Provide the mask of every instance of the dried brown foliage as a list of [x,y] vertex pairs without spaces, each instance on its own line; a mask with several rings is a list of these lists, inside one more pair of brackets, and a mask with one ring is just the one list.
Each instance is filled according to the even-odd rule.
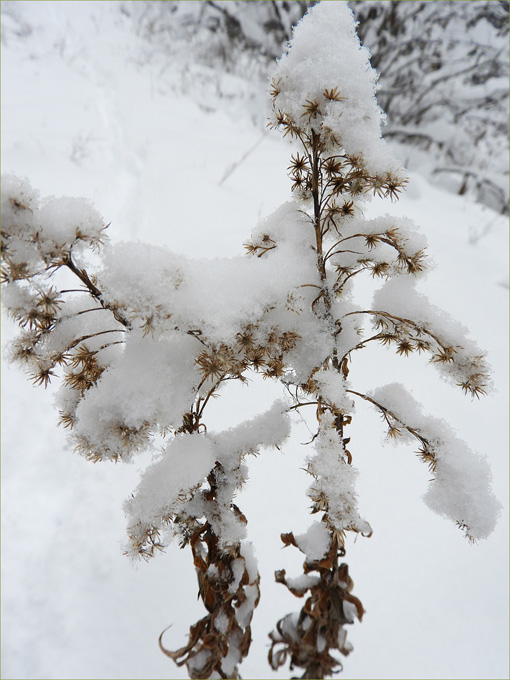
[[[254,610],[260,599],[259,574],[251,572],[238,544],[227,551],[219,548],[217,535],[210,523],[206,521],[197,527],[188,539],[191,548],[199,586],[199,596],[209,613],[190,628],[188,643],[174,652],[163,647],[162,638],[165,631],[159,636],[160,649],[179,666],[186,664],[190,678],[209,678],[214,673],[223,678],[239,678],[238,666],[248,653],[251,642],[251,622]],[[216,478],[214,472],[209,475],[210,490],[207,495],[210,503],[215,504],[217,491]],[[236,508],[238,516],[246,522],[243,514]]]
[[[364,611],[360,600],[352,595],[353,583],[348,573],[348,566],[337,559],[345,554],[343,547],[333,540],[327,554],[316,562],[304,562],[304,573],[308,575],[316,572],[319,577],[311,580],[310,585],[298,586],[287,581],[285,570],[275,572],[276,581],[285,585],[295,596],[300,598],[309,593],[304,605],[297,615],[289,615],[278,622],[275,631],[270,634],[271,646],[268,657],[271,666],[275,671],[289,660],[291,672],[294,668],[300,668],[304,671],[300,678],[326,678],[341,669],[341,664],[335,652],[347,656],[352,649],[346,642],[346,633],[344,626],[353,623],[356,616],[361,622]],[[281,535],[284,544],[297,546],[294,536],[290,533]],[[295,620],[289,625],[289,619],[293,616]]]

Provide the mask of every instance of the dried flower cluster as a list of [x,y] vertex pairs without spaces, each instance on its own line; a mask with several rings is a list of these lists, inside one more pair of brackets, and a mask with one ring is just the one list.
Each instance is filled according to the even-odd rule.
[[[426,500],[433,509],[455,521],[472,541],[489,535],[498,513],[486,461],[456,440],[443,423],[425,417],[399,385],[364,394],[349,384],[349,364],[370,341],[393,346],[398,355],[427,352],[433,365],[468,394],[478,397],[488,389],[488,372],[483,355],[458,327],[417,294],[412,282],[425,271],[425,243],[406,219],[365,219],[362,206],[373,195],[395,200],[406,179],[380,138],[381,113],[374,100],[375,79],[356,37],[351,12],[344,3],[324,3],[313,8],[297,29],[287,55],[279,63],[272,87],[273,113],[271,124],[297,145],[289,169],[294,197],[264,222],[245,245],[249,255],[237,259],[194,263],[161,249],[135,244],[106,245],[104,222],[88,203],[79,199],[41,200],[25,181],[7,176],[2,185],[2,227],[3,305],[21,328],[12,348],[12,359],[24,366],[37,386],[60,380],[58,399],[62,421],[76,450],[92,461],[128,461],[141,450],[152,450],[155,456],[126,505],[130,557],[149,559],[176,538],[182,547],[190,545],[207,616],[191,627],[188,643],[176,651],[162,650],[195,678],[236,678],[251,641],[250,623],[260,595],[258,570],[246,532],[247,520],[234,498],[248,478],[247,456],[283,444],[290,431],[290,412],[315,413],[314,452],[307,458],[312,514],[320,516],[304,534],[282,533],[283,544],[297,546],[306,556],[303,576],[291,578],[279,570],[275,577],[299,598],[310,593],[300,613],[282,618],[271,635],[270,665],[275,669],[287,662],[304,670],[303,678],[320,678],[333,674],[341,665],[335,653],[348,654],[345,625],[363,617],[362,604],[351,594],[352,584],[344,557],[347,531],[371,536],[371,526],[359,513],[355,484],[357,476],[346,430],[353,418],[355,398],[368,401],[379,410],[391,438],[408,437],[417,442],[417,453],[433,476]],[[281,381],[287,398],[255,418],[223,432],[210,432],[205,419],[207,406],[229,380],[245,381],[254,373]],[[357,306],[352,295],[354,277],[366,274],[378,286],[371,309]],[[204,302],[205,289],[215,294]]]

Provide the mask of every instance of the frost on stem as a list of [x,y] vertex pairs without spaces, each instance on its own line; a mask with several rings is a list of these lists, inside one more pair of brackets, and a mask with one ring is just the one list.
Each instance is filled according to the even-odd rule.
[[[60,380],[57,396],[61,420],[76,451],[93,461],[130,461],[142,450],[155,454],[133,495],[125,502],[129,539],[126,554],[148,560],[174,540],[191,548],[206,616],[191,628],[188,643],[176,651],[161,649],[196,678],[236,678],[250,645],[252,616],[259,599],[259,575],[246,533],[247,519],[234,500],[247,479],[248,455],[283,444],[290,431],[290,412],[308,413],[315,420],[314,451],[306,460],[312,513],[319,517],[305,533],[282,533],[283,542],[305,553],[304,574],[293,578],[278,570],[275,577],[297,597],[308,596],[300,612],[282,618],[271,635],[270,664],[276,669],[288,660],[308,678],[328,677],[342,667],[337,655],[350,653],[345,626],[363,617],[363,606],[354,595],[344,558],[347,532],[371,536],[371,526],[359,511],[349,426],[354,416],[354,400],[366,400],[379,410],[390,439],[411,439],[432,477],[425,499],[430,508],[454,521],[472,541],[489,536],[500,508],[490,489],[490,472],[485,459],[469,450],[441,420],[422,416],[419,406],[396,384],[364,393],[350,383],[350,364],[370,342],[394,348],[399,357],[420,352],[466,393],[478,398],[490,388],[486,358],[460,327],[415,291],[414,283],[426,270],[425,242],[408,219],[386,217],[366,220],[362,207],[373,194],[395,200],[405,184],[405,175],[381,139],[382,114],[375,100],[375,75],[357,38],[351,12],[343,2],[326,2],[313,7],[296,29],[286,55],[279,61],[272,86],[273,112],[270,123],[295,143],[289,168],[294,198],[261,223],[245,244],[247,254],[234,258],[205,261],[190,260],[163,249],[139,244],[107,244],[103,220],[85,199],[40,199],[26,181],[8,175],[2,182],[2,304],[21,329],[9,351],[37,386]],[[253,373],[282,382],[286,398],[251,420],[219,433],[207,429],[207,406],[232,379],[246,384]],[[353,280],[364,275],[375,286],[372,305],[360,308],[353,295]]]

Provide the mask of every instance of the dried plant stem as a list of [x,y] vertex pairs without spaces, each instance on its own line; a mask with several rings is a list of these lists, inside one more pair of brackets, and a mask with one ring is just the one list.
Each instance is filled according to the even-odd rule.
[[393,412],[375,400],[374,398],[351,389],[347,389],[346,392],[357,396],[374,405],[379,410],[390,428],[390,436],[396,436],[391,434],[395,428],[393,423],[397,423],[414,437],[419,440],[422,445],[428,450],[432,449],[429,441],[419,433],[417,429],[407,425]]
[[127,328],[130,328],[130,323],[124,317],[120,311],[109,304],[104,299],[102,293],[91,280],[86,270],[78,268],[72,260],[71,253],[64,258],[62,265],[63,264],[78,277],[86,287],[92,297],[100,303],[102,307],[109,310],[113,315],[117,321]]
[[[275,574],[276,581],[287,586],[295,596],[302,597],[309,591],[309,596],[297,617],[297,622],[289,625],[291,614],[279,621],[275,632],[270,634],[271,646],[268,656],[270,664],[275,671],[289,660],[291,670],[296,667],[304,669],[301,678],[315,679],[327,677],[342,669],[341,661],[332,654],[337,651],[346,656],[350,653],[350,648],[346,643],[346,633],[344,626],[353,623],[354,617],[350,612],[354,610],[358,619],[362,619],[364,610],[360,600],[351,594],[353,583],[348,573],[348,566],[344,563],[339,563],[339,557],[345,556],[345,550],[336,538],[332,538],[328,552],[322,559],[315,562],[305,562],[304,567],[305,573],[318,572],[318,580],[311,581],[312,585],[299,588],[287,582],[285,570],[281,570]],[[293,534],[283,534],[282,539],[286,545],[297,545]]]
[[[209,613],[190,628],[188,643],[176,651],[167,650],[162,643],[163,630],[159,639],[159,648],[179,666],[186,664],[190,678],[208,678],[214,673],[223,678],[239,678],[238,665],[248,653],[251,642],[251,619],[260,597],[259,574],[251,574],[238,542],[228,550],[220,549],[218,537],[207,518],[195,531],[189,540],[199,585],[199,596]],[[224,473],[219,462],[208,476],[209,490],[203,495],[213,516],[218,502],[218,485],[217,476]],[[243,522],[247,520],[237,508],[232,506]]]

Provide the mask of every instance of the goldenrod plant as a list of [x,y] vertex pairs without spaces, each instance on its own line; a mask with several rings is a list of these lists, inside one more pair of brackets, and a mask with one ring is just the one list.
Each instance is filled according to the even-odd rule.
[[[415,282],[427,269],[425,242],[407,218],[364,218],[364,207],[373,195],[396,201],[406,182],[406,175],[381,138],[382,113],[375,100],[376,76],[357,37],[352,13],[344,2],[325,2],[314,6],[297,26],[286,53],[279,61],[271,84],[272,112],[270,124],[294,144],[289,169],[293,197],[258,226],[245,245],[247,253],[225,260],[195,261],[149,245],[109,242],[102,217],[86,199],[41,199],[27,180],[7,175],[2,182],[2,228],[3,306],[21,328],[10,349],[12,359],[24,368],[37,386],[60,381],[57,399],[61,420],[76,451],[91,461],[130,461],[142,451],[152,451],[154,456],[124,508],[128,519],[126,555],[149,560],[173,541],[190,547],[206,615],[190,628],[189,640],[177,651],[160,648],[194,678],[235,678],[251,644],[251,620],[260,597],[260,579],[252,545],[246,538],[247,519],[234,496],[247,480],[249,455],[284,443],[291,430],[291,413],[302,412],[314,429],[306,471],[310,475],[309,502],[316,519],[303,533],[283,532],[282,541],[304,553],[304,573],[297,577],[276,570],[276,580],[305,602],[300,612],[281,617],[270,637],[269,661],[274,670],[288,662],[306,678],[325,678],[342,668],[338,654],[350,653],[345,626],[363,618],[364,608],[353,590],[345,558],[347,532],[371,536],[371,525],[359,514],[356,490],[355,445],[348,432],[357,399],[368,402],[379,411],[390,438],[413,441],[431,479],[425,500],[431,509],[456,523],[471,542],[488,537],[495,525],[500,506],[491,489],[487,460],[456,438],[444,422],[426,415],[401,385],[394,383],[366,393],[350,381],[350,366],[370,342],[393,347],[399,356],[422,352],[447,379],[473,397],[481,397],[491,386],[485,357],[459,326],[415,290]],[[282,397],[265,412],[223,432],[207,429],[208,406],[229,381],[247,382],[255,373],[282,383]],[[354,282],[368,276],[376,289],[370,306],[357,303]]]

